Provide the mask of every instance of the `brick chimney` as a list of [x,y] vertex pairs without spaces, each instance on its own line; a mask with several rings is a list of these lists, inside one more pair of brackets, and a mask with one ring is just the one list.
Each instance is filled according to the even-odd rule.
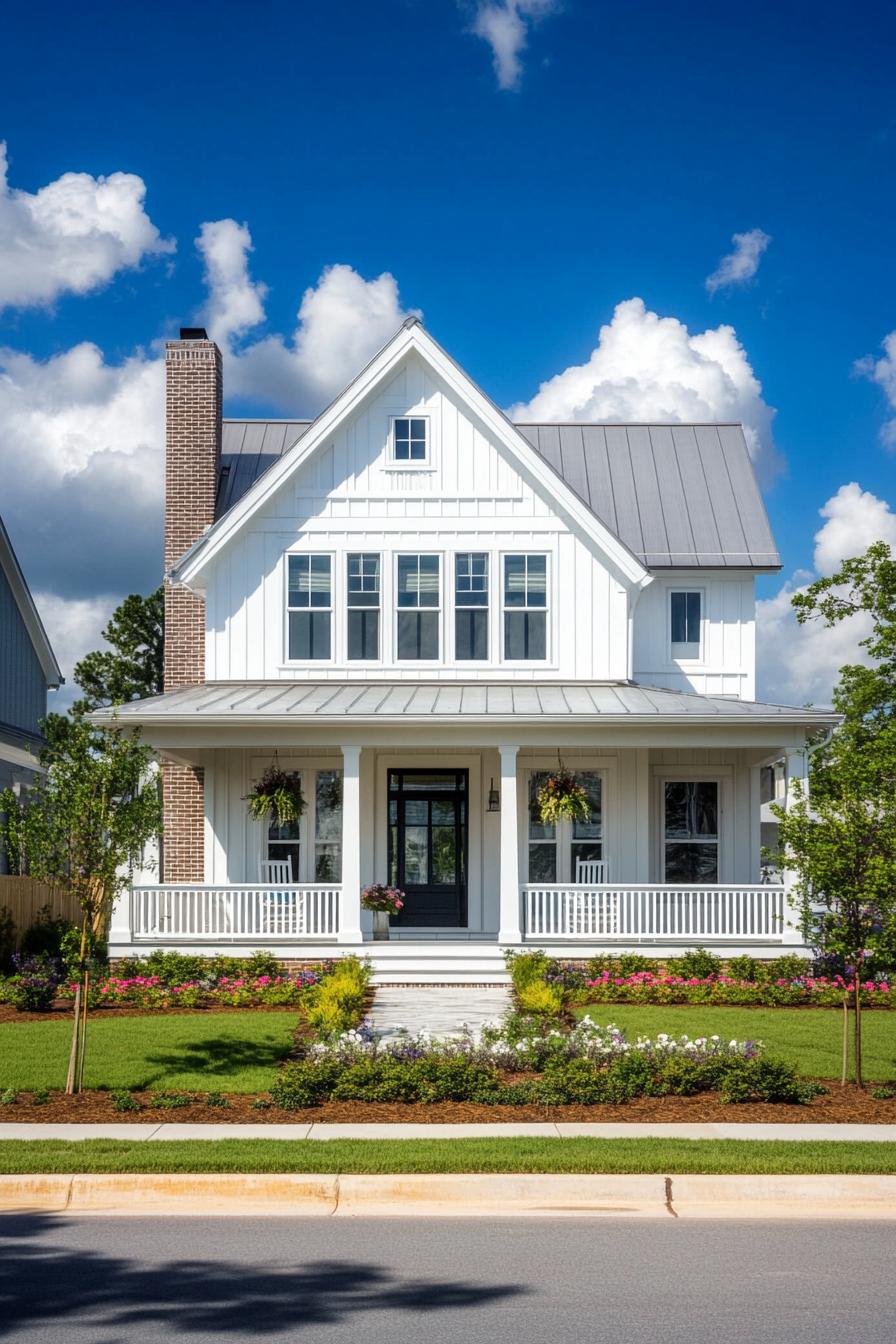
[[[205,601],[183,587],[170,583],[168,571],[213,522],[221,451],[222,415],[222,364],[220,351],[202,328],[182,328],[179,340],[166,343],[166,420],[164,556],[165,638],[164,683],[166,691],[204,683]],[[164,881],[202,882],[204,878],[204,770],[165,762],[163,766],[164,841],[162,863]]]

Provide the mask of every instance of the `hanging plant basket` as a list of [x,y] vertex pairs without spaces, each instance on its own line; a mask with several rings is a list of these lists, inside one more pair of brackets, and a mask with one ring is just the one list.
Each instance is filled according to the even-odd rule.
[[275,764],[267,769],[252,791],[244,800],[248,802],[248,811],[251,818],[280,826],[296,822],[305,810],[306,804],[298,777],[294,774],[285,772]]
[[536,793],[536,803],[540,821],[547,825],[553,825],[562,820],[587,822],[591,814],[591,806],[586,790],[578,781],[575,773],[567,770],[560,761],[557,770],[548,776]]

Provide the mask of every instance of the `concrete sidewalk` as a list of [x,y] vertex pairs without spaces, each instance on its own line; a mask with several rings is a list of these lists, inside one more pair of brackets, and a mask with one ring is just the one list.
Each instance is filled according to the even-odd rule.
[[377,1140],[533,1137],[554,1138],[582,1137],[601,1138],[662,1138],[808,1141],[812,1140],[896,1142],[896,1125],[852,1124],[802,1124],[568,1123],[380,1124],[285,1123],[264,1124],[186,1123],[76,1124],[0,1123],[0,1140],[79,1140],[101,1138],[135,1141],[245,1139],[310,1140],[354,1139]]

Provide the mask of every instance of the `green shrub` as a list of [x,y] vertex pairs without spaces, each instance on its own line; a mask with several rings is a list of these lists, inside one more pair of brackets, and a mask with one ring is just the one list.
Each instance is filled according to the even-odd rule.
[[76,927],[70,920],[52,915],[52,906],[46,905],[38,911],[34,921],[22,936],[20,951],[24,956],[61,957],[62,943],[64,936]]
[[143,1109],[140,1101],[128,1091],[122,1090],[116,1090],[111,1093],[113,1109],[117,1112],[137,1112]]
[[12,955],[16,946],[16,927],[8,907],[0,905],[0,975],[9,969]]
[[329,1097],[337,1080],[346,1067],[338,1060],[300,1060],[283,1068],[271,1088],[272,1103],[281,1109],[289,1111],[317,1106]]
[[46,1089],[39,1089],[32,1094],[32,1104],[38,1106],[49,1104],[51,1100],[50,1092]]
[[[60,955],[67,980],[72,981],[79,977],[82,933],[76,926],[72,926],[63,935],[60,941]],[[92,977],[104,976],[108,971],[108,959],[106,942],[91,932],[88,936],[87,955],[87,966]]]
[[760,1057],[749,1059],[726,1059],[719,1081],[722,1102],[741,1103],[757,1101],[797,1104],[805,1103],[816,1091],[815,1086],[801,1081],[792,1065],[770,1057]]
[[209,963],[207,959],[197,956],[187,955],[169,951],[155,950],[137,964],[141,967],[135,974],[146,976],[157,976],[163,985],[173,985],[203,978],[208,973]]
[[668,973],[679,975],[686,979],[693,978],[705,979],[711,976],[717,975],[721,972],[722,962],[720,958],[701,946],[687,951],[679,958],[674,959],[667,963]]
[[617,961],[611,954],[600,954],[589,959],[586,966],[586,973],[589,979],[599,979],[606,971],[613,975],[617,968]]
[[363,1014],[371,971],[369,966],[355,957],[346,957],[337,962],[335,968],[307,993],[301,1007],[312,1030],[323,1039],[348,1031],[359,1023]]
[[528,985],[544,982],[551,966],[551,960],[544,952],[537,951],[518,954],[508,953],[505,959],[514,989],[517,993]]
[[51,1009],[62,979],[62,968],[58,958],[43,955],[29,955],[18,953],[13,956],[14,975],[11,981],[10,1000],[18,1011],[45,1012]]
[[271,1100],[267,1098],[259,1096],[254,1099],[251,1104],[251,1109],[258,1110],[267,1110],[271,1108],[273,1104]]
[[516,988],[516,1000],[519,1008],[523,1013],[555,1017],[562,1016],[566,1006],[566,994],[562,986],[557,984],[549,984],[542,981],[533,981]]
[[206,1106],[210,1108],[229,1108],[231,1105],[230,1101],[225,1095],[220,1092],[207,1092],[205,1100]]
[[19,1094],[17,1090],[13,1088],[8,1088],[0,1092],[0,1105],[15,1105],[19,1099]]
[[811,973],[811,963],[806,959],[796,954],[786,954],[765,963],[764,967],[766,979],[773,982],[779,980],[790,981],[800,979]]
[[641,973],[659,974],[661,962],[637,953],[623,953],[618,959],[618,973],[624,977]]
[[883,1086],[872,1090],[871,1095],[873,1099],[882,1101],[896,1099],[896,1087]]
[[194,1097],[189,1094],[170,1092],[160,1092],[153,1097],[151,1104],[154,1109],[178,1109],[188,1107],[194,1103]]
[[741,981],[755,982],[759,979],[758,968],[756,960],[748,955],[729,958],[727,964],[727,971],[730,976]]

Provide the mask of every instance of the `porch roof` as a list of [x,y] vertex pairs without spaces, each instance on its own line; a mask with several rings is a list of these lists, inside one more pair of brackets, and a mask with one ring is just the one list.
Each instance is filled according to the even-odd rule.
[[122,725],[346,724],[431,723],[510,724],[522,719],[543,724],[608,723],[653,724],[672,723],[794,726],[807,729],[834,726],[840,719],[833,712],[702,695],[623,682],[530,682],[526,683],[362,681],[216,682],[177,690],[92,714],[94,721],[108,725],[116,718]]

